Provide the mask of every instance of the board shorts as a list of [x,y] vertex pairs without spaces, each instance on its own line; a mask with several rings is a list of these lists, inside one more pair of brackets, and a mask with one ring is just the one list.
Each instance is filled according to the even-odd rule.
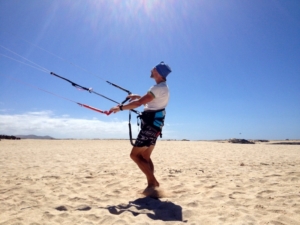
[[155,145],[157,140],[158,136],[162,136],[161,132],[164,125],[165,113],[166,115],[165,109],[160,109],[162,110],[148,111],[143,111],[139,117],[141,120],[141,129],[135,142],[134,146],[137,147],[148,147],[152,145]]
[[156,130],[153,126],[145,124],[140,131],[134,145],[134,147],[150,147],[151,145],[155,145],[158,137],[161,133],[161,130],[157,129]]

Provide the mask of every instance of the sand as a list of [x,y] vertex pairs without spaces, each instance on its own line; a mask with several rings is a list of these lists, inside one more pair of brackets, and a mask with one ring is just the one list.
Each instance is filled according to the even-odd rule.
[[198,141],[159,141],[152,155],[156,176],[161,185],[158,191],[162,198],[157,199],[143,196],[141,193],[146,186],[146,179],[129,157],[131,147],[129,141],[119,140],[1,140],[0,144],[0,224],[73,224],[117,224],[204,224],[249,224],[300,225],[300,145],[272,145],[265,143],[248,145]]

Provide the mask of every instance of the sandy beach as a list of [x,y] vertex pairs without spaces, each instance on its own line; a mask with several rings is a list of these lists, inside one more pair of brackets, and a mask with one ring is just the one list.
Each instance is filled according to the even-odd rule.
[[246,144],[238,144],[198,141],[158,141],[152,156],[155,167],[155,174],[161,186],[158,191],[163,196],[158,199],[143,196],[141,193],[146,186],[146,178],[129,157],[131,146],[127,140],[0,140],[0,225],[22,224],[26,225],[51,224],[106,224],[124,224],[192,224],[196,225],[223,224],[249,224],[300,225],[300,145],[272,145],[268,143]]

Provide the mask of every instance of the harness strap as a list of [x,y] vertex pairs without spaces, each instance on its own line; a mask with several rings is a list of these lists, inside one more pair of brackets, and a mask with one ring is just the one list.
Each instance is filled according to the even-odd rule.
[[[136,144],[134,143],[133,142],[132,136],[131,121],[131,112],[129,109],[129,124],[128,122],[129,130],[129,136],[131,145],[133,146]],[[140,116],[139,114],[137,117],[137,124],[139,127],[139,123],[138,120]]]

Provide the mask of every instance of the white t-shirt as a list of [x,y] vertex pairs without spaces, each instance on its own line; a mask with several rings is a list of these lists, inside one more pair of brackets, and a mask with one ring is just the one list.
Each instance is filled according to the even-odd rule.
[[160,83],[153,86],[149,89],[148,93],[151,93],[154,97],[154,99],[146,104],[145,105],[144,109],[145,111],[152,110],[158,110],[163,109],[167,106],[169,99],[169,89],[165,81]]

